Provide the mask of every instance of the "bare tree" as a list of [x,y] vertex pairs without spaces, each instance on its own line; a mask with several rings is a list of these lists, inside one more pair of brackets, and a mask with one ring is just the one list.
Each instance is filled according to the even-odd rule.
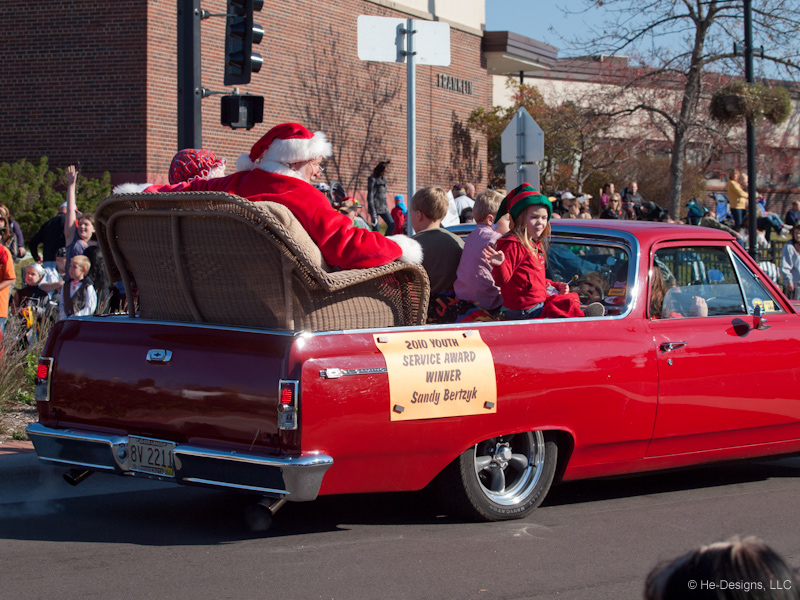
[[[348,190],[355,192],[371,172],[373,156],[380,155],[384,147],[385,117],[387,106],[396,101],[402,88],[399,70],[388,68],[384,63],[364,62],[364,71],[358,72],[346,68],[345,51],[331,25],[328,30],[312,33],[308,39],[308,52],[313,57],[314,71],[299,67],[301,83],[306,99],[304,110],[310,128],[325,130],[333,143],[334,155],[328,160],[327,175],[331,181],[339,181]],[[316,39],[324,39],[326,43],[318,43]]]
[[[632,92],[635,101],[611,114],[630,114],[641,111],[650,113],[668,129],[671,139],[669,211],[674,218],[679,214],[685,160],[690,141],[702,129],[704,87],[718,78],[706,77],[712,72],[738,76],[743,73],[741,58],[734,55],[734,42],[739,42],[743,36],[743,5],[741,0],[585,0],[586,10],[602,8],[606,19],[588,31],[585,42],[571,46],[582,54],[631,55],[639,65],[617,81],[623,90]],[[800,73],[800,4],[795,0],[760,0],[753,9],[754,45],[764,45],[764,59],[758,66],[772,65],[771,75],[792,79]],[[674,89],[676,101],[673,106],[653,90]]]

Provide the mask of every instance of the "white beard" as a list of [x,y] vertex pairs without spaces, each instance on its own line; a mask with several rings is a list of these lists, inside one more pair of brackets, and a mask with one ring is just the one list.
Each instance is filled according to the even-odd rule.
[[306,177],[301,173],[292,169],[284,164],[268,160],[262,160],[261,162],[256,164],[256,168],[269,172],[297,178],[310,183]]

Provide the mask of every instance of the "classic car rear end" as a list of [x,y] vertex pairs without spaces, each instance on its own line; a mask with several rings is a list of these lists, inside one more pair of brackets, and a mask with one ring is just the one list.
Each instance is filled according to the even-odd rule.
[[53,330],[40,360],[37,393],[39,421],[27,430],[41,459],[74,468],[68,477],[75,481],[94,471],[172,480],[181,483],[241,489],[245,491],[300,501],[314,499],[331,459],[317,454],[305,456],[300,451],[297,427],[297,391],[294,384],[281,382],[294,335],[235,328],[180,324],[112,317],[62,321]]

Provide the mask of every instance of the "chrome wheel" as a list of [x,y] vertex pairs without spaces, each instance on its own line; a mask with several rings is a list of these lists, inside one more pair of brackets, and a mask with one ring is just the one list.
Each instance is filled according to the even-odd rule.
[[474,469],[481,490],[491,501],[503,506],[517,505],[523,499],[528,497],[540,481],[544,467],[545,451],[544,434],[540,431],[535,431],[489,439],[476,445],[474,449]]
[[437,480],[437,486],[442,502],[454,512],[472,519],[492,521],[522,518],[539,506],[547,493],[554,478],[557,464],[558,448],[554,432],[532,431],[489,438],[466,450],[443,471]]

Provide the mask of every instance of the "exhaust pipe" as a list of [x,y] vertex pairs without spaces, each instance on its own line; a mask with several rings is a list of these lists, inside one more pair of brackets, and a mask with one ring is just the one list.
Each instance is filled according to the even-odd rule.
[[264,497],[255,504],[247,507],[245,511],[245,521],[249,530],[253,532],[265,532],[271,527],[275,513],[288,501],[284,498],[277,499],[269,497]]
[[76,486],[82,482],[90,476],[94,471],[83,469],[74,468],[63,474],[63,476],[65,481],[71,485]]

